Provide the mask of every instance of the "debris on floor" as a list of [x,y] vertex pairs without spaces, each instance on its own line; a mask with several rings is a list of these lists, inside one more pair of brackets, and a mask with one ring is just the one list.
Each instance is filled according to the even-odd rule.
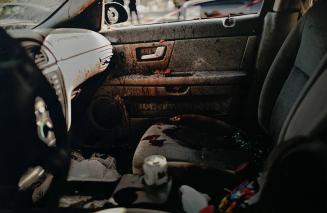
[[118,172],[116,168],[116,159],[108,155],[98,154],[100,153],[94,153],[89,159],[85,159],[80,153],[76,151],[72,153],[72,157],[70,170],[68,176],[67,181],[86,181],[109,182],[114,182],[118,180],[121,176]]
[[88,209],[100,209],[105,207],[109,207],[108,208],[117,206],[117,205],[113,200],[112,198],[106,199],[101,199],[97,200],[90,196],[64,196],[60,199],[59,204],[59,206],[62,208],[69,208]]
[[73,207],[78,208],[82,207],[85,203],[89,202],[92,198],[91,196],[64,196],[60,198],[59,205],[62,209],[63,208]]

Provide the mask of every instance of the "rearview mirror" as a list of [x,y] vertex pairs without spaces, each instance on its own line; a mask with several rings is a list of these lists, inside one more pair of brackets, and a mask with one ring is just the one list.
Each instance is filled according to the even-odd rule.
[[128,14],[126,10],[123,5],[120,4],[115,2],[105,3],[105,19],[107,23],[107,24],[111,25],[124,22],[128,20]]

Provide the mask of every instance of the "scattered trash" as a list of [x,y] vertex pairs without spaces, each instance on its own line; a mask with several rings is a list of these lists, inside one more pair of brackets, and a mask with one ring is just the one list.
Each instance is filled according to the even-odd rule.
[[95,153],[91,156],[90,160],[96,160],[103,164],[107,169],[115,169],[116,171],[116,162],[115,158],[101,154],[97,153]]
[[63,208],[74,207],[78,208],[79,207],[83,206],[84,204],[85,203],[91,200],[93,198],[90,196],[64,196],[60,198],[59,203],[59,207]]
[[108,199],[103,199],[105,200],[95,200],[87,203],[82,207],[85,209],[96,209],[103,208],[107,203],[108,205],[109,201]]
[[183,208],[186,213],[198,213],[207,208],[208,206],[208,202],[210,199],[210,197],[208,195],[200,193],[193,188],[185,185],[182,185],[179,190],[182,194],[182,202]]
[[246,180],[244,181],[238,186],[224,197],[221,201],[219,205],[219,211],[223,213],[229,213],[238,212],[238,210],[247,208],[247,207],[255,205],[259,200],[261,192],[260,190],[262,187],[262,178],[261,173],[258,178],[253,181]]
[[71,159],[75,160],[79,162],[85,160],[85,159],[82,155],[81,153],[80,155],[80,153],[76,151],[72,151],[71,154]]
[[67,181],[94,181],[109,182],[113,182],[117,181],[120,177],[120,175],[116,169],[116,159],[108,155],[104,155],[96,153],[92,155],[90,159],[85,159],[82,155],[77,152],[73,152],[72,154],[71,167],[68,176]]

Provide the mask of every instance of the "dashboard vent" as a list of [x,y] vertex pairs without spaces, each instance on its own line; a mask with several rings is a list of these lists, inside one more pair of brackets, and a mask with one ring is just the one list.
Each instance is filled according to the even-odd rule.
[[44,65],[48,63],[48,58],[45,53],[45,52],[40,49],[40,50],[35,53],[34,56],[34,60],[37,65],[40,66]]
[[51,71],[53,72],[45,73],[44,74],[48,81],[55,91],[55,92],[58,97],[59,102],[61,103],[64,114],[66,114],[65,108],[65,104],[64,93],[63,89],[61,85],[61,78],[58,71]]
[[34,45],[32,46],[27,47],[27,51],[29,55],[34,61],[36,65],[40,68],[48,63],[49,60],[46,54],[41,48],[42,47]]

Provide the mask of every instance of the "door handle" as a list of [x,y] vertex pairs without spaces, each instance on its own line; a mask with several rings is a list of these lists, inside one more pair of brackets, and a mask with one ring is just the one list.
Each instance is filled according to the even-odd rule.
[[141,60],[157,60],[163,57],[165,53],[166,49],[166,47],[164,46],[159,46],[161,47],[157,47],[155,51],[155,53],[146,55],[142,55],[141,58]]

